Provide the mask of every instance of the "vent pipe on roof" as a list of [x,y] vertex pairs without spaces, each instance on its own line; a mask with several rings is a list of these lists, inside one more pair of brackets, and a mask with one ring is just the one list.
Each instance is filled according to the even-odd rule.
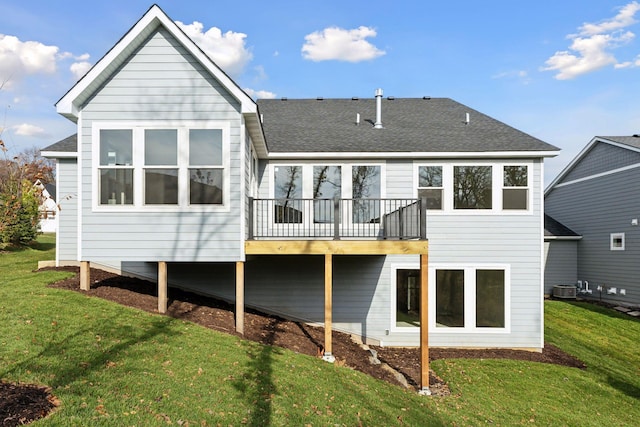
[[356,119],[355,124],[358,125],[360,124],[360,113],[356,113]]
[[383,91],[380,87],[378,90],[377,88],[375,92],[376,102],[376,121],[374,125],[374,128],[378,129],[382,129],[383,128],[382,121],[382,101]]
[[470,114],[467,112],[465,116],[465,122],[463,123],[468,124],[470,123]]

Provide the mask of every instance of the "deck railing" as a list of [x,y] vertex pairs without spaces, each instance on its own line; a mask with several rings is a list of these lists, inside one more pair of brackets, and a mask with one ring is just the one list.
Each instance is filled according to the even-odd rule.
[[257,199],[249,198],[249,239],[281,238],[289,239],[426,239],[426,201],[417,199]]

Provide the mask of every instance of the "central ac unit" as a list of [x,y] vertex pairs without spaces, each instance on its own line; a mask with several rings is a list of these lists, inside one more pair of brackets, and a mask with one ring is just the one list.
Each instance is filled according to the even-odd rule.
[[553,285],[553,298],[572,299],[576,299],[576,287],[572,285]]

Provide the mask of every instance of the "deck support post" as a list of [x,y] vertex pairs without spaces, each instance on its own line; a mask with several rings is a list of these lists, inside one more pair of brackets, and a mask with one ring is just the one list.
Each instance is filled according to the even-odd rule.
[[84,291],[90,291],[90,261],[81,261],[80,266],[80,289]]
[[420,359],[421,363],[420,388],[419,393],[423,395],[430,395],[429,380],[429,355],[428,332],[428,254],[424,253],[420,255]]
[[235,308],[235,324],[236,332],[240,334],[240,335],[244,335],[244,262],[239,260],[236,264],[236,285]]
[[166,313],[167,309],[167,263],[161,260],[158,264],[158,312],[162,314]]
[[324,325],[325,331],[325,339],[323,360],[332,363],[336,360],[332,353],[332,277],[332,254],[328,252],[325,256],[324,281],[325,289],[324,311],[325,319]]

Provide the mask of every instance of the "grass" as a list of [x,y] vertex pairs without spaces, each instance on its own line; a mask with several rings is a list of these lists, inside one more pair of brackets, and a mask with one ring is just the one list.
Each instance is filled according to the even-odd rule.
[[53,236],[43,236],[38,246],[24,250],[0,253],[0,379],[49,385],[62,404],[55,413],[34,425],[74,426],[79,425],[237,425],[263,426],[270,425],[332,425],[345,426],[368,425],[508,425],[633,425],[640,417],[640,347],[640,321],[591,305],[548,302],[546,306],[547,340],[580,358],[590,367],[586,370],[510,360],[443,360],[432,363],[434,370],[450,384],[452,397],[423,397],[343,367],[274,347],[245,341],[183,321],[139,311],[77,293],[48,288],[46,284],[63,278],[67,273],[49,271],[33,272],[38,260],[53,258]]

